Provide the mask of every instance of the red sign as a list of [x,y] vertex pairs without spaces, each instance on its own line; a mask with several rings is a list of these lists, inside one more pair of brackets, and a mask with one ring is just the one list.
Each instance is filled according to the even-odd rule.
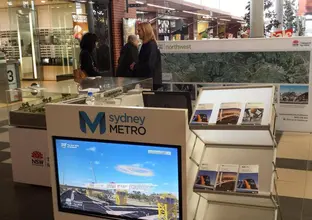
[[272,38],[287,37],[292,37],[293,33],[293,30],[291,29],[287,29],[289,30],[277,31],[272,33],[271,36]]
[[37,159],[43,159],[43,154],[42,153],[38,151],[34,151],[34,153],[33,151],[31,157]]

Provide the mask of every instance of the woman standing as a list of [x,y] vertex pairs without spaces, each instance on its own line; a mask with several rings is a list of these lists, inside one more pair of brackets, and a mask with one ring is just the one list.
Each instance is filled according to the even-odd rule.
[[129,67],[134,70],[134,77],[142,77],[153,78],[153,89],[156,90],[160,88],[162,84],[161,60],[161,56],[156,41],[152,26],[148,23],[140,23],[138,26],[138,34],[143,43],[139,55],[139,59],[138,63],[134,63]]
[[118,66],[116,74],[117,77],[133,77],[133,72],[130,68],[131,64],[137,62],[138,58],[138,47],[139,41],[136,35],[131,35],[128,37],[128,41],[122,49],[120,55],[120,57],[118,62]]
[[81,69],[88,77],[92,77],[101,76],[100,72],[97,70],[94,58],[92,55],[96,47],[97,37],[95,34],[91,33],[88,33],[84,34],[80,43],[81,52],[80,53],[80,59]]

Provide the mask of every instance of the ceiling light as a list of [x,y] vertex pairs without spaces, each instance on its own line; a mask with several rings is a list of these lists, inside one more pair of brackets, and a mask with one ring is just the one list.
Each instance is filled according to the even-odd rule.
[[168,10],[172,10],[172,11],[176,9],[172,8],[171,8],[158,5],[150,4],[148,2],[147,6],[159,8]]
[[41,3],[46,3],[46,1],[44,0],[42,0]]
[[229,19],[225,19],[221,18],[218,20],[225,21],[232,21]]
[[140,1],[136,1],[137,4],[144,4],[144,2]]
[[203,14],[194,12],[188,11],[183,10],[182,12],[195,15],[204,16],[206,18],[210,18],[212,17],[206,14]]
[[136,14],[146,14],[147,12],[140,11],[136,11]]
[[11,1],[9,1],[6,3],[10,6],[14,5],[13,4]]
[[61,7],[56,7],[58,9]]

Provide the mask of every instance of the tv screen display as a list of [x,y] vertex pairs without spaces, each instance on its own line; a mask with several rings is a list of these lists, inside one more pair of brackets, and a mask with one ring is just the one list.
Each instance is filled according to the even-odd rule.
[[58,137],[53,137],[54,147],[56,179],[58,194],[58,205],[59,211],[92,216],[119,219],[145,219],[149,220],[172,219],[182,219],[181,200],[181,173],[180,146],[174,146],[134,143],[102,141],[98,140],[82,139],[73,139]]
[[166,108],[170,108],[187,109],[188,111],[188,120],[190,120],[192,115],[192,105],[191,96],[189,92],[176,92],[160,91],[146,92],[145,91],[141,94],[143,94],[143,98],[144,104],[145,107]]

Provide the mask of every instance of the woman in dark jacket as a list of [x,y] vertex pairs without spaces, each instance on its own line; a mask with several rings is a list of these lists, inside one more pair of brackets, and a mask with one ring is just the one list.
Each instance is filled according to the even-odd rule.
[[80,53],[80,58],[81,70],[82,70],[89,76],[87,77],[92,77],[101,76],[100,72],[98,71],[96,67],[95,60],[92,54],[93,54],[95,48],[96,48],[97,37],[95,34],[89,33],[85,33],[87,34],[84,34],[80,43],[81,52]]
[[128,41],[122,49],[120,55],[120,57],[118,62],[118,66],[116,74],[117,77],[133,77],[133,72],[130,68],[130,67],[132,63],[136,63],[138,60],[138,46],[139,42],[137,36],[133,35],[131,35],[128,37]]
[[140,23],[138,26],[138,32],[140,39],[144,42],[140,50],[139,59],[138,63],[133,63],[130,68],[134,70],[134,77],[149,77],[153,78],[153,89],[156,90],[162,87],[162,81],[161,60],[161,56],[156,42],[154,33],[151,24],[147,23]]

